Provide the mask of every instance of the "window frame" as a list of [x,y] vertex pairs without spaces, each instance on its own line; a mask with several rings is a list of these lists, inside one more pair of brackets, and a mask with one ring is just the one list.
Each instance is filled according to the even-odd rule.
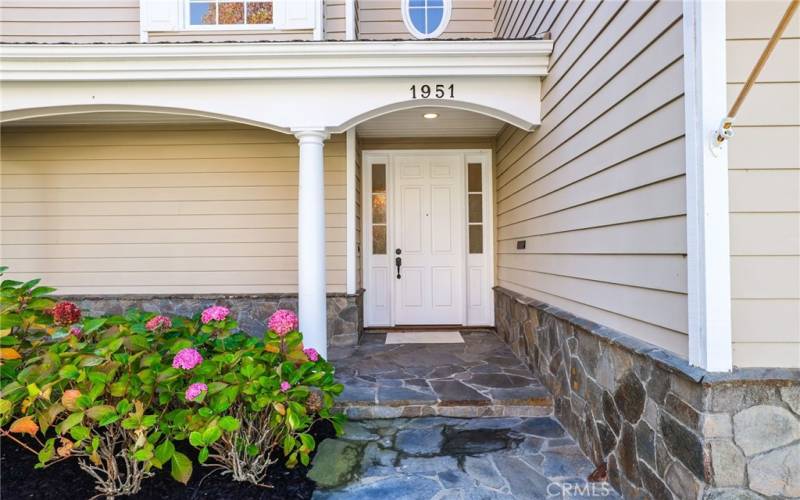
[[196,3],[236,3],[240,1],[245,4],[247,0],[201,0],[197,1],[187,0],[183,0],[183,21],[182,25],[184,31],[256,31],[275,30],[276,3],[282,0],[262,0],[265,1],[271,1],[272,7],[273,22],[270,24],[233,24],[195,25],[191,24],[191,4]]
[[402,0],[401,8],[403,20],[407,30],[413,36],[418,39],[429,39],[438,38],[447,28],[450,21],[452,10],[452,0],[442,0],[443,4],[443,13],[442,20],[438,28],[429,34],[422,33],[416,28],[411,20],[410,13],[410,0]]

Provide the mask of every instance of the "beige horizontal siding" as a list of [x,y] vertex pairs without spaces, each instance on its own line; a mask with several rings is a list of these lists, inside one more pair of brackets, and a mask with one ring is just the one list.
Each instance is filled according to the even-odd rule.
[[[575,2],[553,1],[520,2],[499,0],[495,4],[495,34],[512,39],[550,31],[554,44],[550,73],[542,83],[542,126],[531,134],[508,127],[497,136],[495,171],[497,234],[497,280],[500,285],[563,308],[571,312],[685,355],[688,348],[684,124],[681,2]],[[519,239],[527,241],[525,250],[515,249]]]
[[0,42],[5,43],[36,42],[47,43],[70,42],[74,43],[113,42],[139,42],[139,0],[4,0],[0,5]]
[[[0,166],[0,260],[11,269],[9,277],[23,279],[40,277],[63,293],[259,293],[296,291],[298,147],[292,136],[245,126],[223,125],[5,128],[2,134],[2,162]],[[326,204],[328,291],[343,292],[345,284],[345,144],[342,136],[335,136],[326,144]]]
[[[795,15],[736,119],[736,133],[730,142],[729,161],[732,309],[734,364],[738,366],[773,366],[800,367],[800,146],[800,19]],[[788,5],[788,0],[737,0],[727,2],[727,74],[729,103],[735,98]]]
[[328,40],[346,40],[346,27],[345,14],[346,16],[345,0],[325,0],[325,38]]
[[[4,0],[0,4],[0,43],[38,42],[43,43],[121,43],[138,42],[140,38],[139,0]],[[148,38],[149,42],[212,42],[235,41],[304,41],[313,39],[313,30],[282,31],[270,30],[192,30],[169,32],[150,32]],[[329,0],[334,4],[329,7],[330,23],[325,25],[333,34],[340,30],[344,39],[343,0]],[[343,13],[336,18],[338,10]]]
[[[357,7],[357,13],[359,40],[413,39],[403,21],[400,0],[358,0]],[[493,28],[493,0],[452,0],[452,8],[450,21],[440,38],[490,38],[494,37]]]

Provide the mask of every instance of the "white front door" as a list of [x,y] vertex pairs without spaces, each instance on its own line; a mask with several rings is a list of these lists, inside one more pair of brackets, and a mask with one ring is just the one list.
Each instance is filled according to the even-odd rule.
[[411,325],[493,325],[493,253],[491,152],[486,150],[382,150],[364,152],[362,167],[362,245],[365,325],[375,327]]
[[459,154],[400,154],[393,158],[393,197],[394,227],[390,260],[394,265],[394,323],[398,325],[415,324],[464,324],[465,283],[465,233],[463,156]]

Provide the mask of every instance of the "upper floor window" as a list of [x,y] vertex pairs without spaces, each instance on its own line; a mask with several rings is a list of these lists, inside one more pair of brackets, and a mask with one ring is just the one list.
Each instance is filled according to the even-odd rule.
[[451,0],[403,0],[402,7],[404,23],[411,34],[417,38],[434,38],[439,36],[445,29],[449,21],[452,7]]
[[273,26],[273,1],[239,0],[188,0],[188,27],[201,27],[222,26],[234,29],[243,26]]

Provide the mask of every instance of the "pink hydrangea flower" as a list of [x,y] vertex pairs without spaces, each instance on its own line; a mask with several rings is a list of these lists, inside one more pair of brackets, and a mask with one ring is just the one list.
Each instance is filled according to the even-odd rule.
[[307,348],[302,351],[306,354],[306,355],[310,361],[314,362],[318,361],[319,357],[319,355],[317,351],[313,348]]
[[280,385],[280,391],[283,393],[287,392],[291,387],[292,387],[290,383],[286,381],[282,381]]
[[188,370],[190,370],[204,361],[200,353],[196,350],[192,348],[185,348],[178,352],[173,359],[172,364],[173,368],[178,368]]
[[79,325],[75,325],[69,328],[69,334],[78,338],[82,336],[83,332],[83,328]]
[[206,308],[201,314],[201,320],[203,324],[207,324],[212,321],[221,321],[225,320],[230,313],[229,309],[223,306],[215,306],[217,305]]
[[172,323],[170,318],[162,315],[159,315],[152,318],[145,324],[145,328],[149,331],[156,331],[161,329],[166,330],[172,327]]
[[208,386],[203,383],[194,383],[189,386],[185,392],[185,398],[189,401],[193,401],[197,398],[204,392],[208,391]]
[[273,331],[278,335],[282,337],[289,333],[289,332],[297,330],[299,326],[299,321],[295,313],[289,310],[282,309],[277,311],[269,318],[268,325],[269,329]]

